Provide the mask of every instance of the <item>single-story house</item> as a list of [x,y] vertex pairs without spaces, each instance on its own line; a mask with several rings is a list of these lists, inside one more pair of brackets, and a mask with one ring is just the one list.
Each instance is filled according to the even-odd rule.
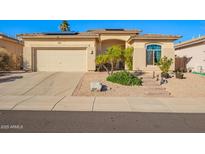
[[22,65],[23,49],[23,42],[19,41],[19,40],[8,36],[0,33],[0,51],[2,52],[6,52],[9,56],[10,57],[9,62],[9,69],[12,70],[17,70],[21,69]]
[[175,45],[175,52],[176,56],[181,57],[185,57],[190,58],[190,60],[187,64],[187,69],[198,72],[205,72],[205,36],[204,36],[197,38],[183,42],[180,43]]
[[[119,45],[123,48],[130,47],[134,47],[133,62],[133,70],[158,70],[158,68],[155,64],[162,56],[166,56],[174,59],[174,46],[173,41],[174,41],[180,38],[180,36],[167,35],[153,34],[146,34],[142,35],[139,30],[113,29],[100,29],[96,30],[89,30],[86,32],[77,33],[73,32],[63,33],[44,33],[22,34],[18,35],[24,42],[23,59],[24,65],[24,69],[34,71],[84,71],[84,72],[96,70],[96,65],[95,60],[97,55],[104,52],[109,47],[113,45]],[[172,71],[174,68],[174,63],[171,67]]]

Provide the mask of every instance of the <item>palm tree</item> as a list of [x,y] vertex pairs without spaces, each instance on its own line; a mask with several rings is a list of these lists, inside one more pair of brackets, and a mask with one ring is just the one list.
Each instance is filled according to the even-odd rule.
[[59,27],[62,32],[65,32],[70,31],[70,24],[67,22],[69,21],[63,20]]

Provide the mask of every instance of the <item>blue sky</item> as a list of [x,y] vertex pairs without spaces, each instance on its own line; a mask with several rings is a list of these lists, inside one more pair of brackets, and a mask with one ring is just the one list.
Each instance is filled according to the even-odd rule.
[[[80,32],[85,31],[90,29],[107,28],[116,28],[135,29],[139,29],[143,31],[142,34],[145,33],[168,34],[179,35],[183,36],[183,38],[176,42],[192,39],[193,37],[197,37],[200,35],[205,35],[205,20],[69,20],[69,22],[71,26],[71,30],[74,31]],[[23,33],[46,32],[59,32],[59,28],[58,27],[61,22],[61,20],[0,20],[0,33],[3,33],[8,35],[14,37],[18,34]]]

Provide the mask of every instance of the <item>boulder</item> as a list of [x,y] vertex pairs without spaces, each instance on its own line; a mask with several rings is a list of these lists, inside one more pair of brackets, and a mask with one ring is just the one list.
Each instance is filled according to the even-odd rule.
[[101,91],[102,89],[102,85],[103,87],[102,83],[101,83],[98,81],[94,81],[90,83],[90,90],[93,91]]

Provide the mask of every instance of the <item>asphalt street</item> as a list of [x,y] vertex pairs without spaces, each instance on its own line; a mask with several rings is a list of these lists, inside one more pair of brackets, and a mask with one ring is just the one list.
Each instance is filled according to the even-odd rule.
[[54,111],[0,111],[0,132],[25,132],[36,133],[34,132],[47,133],[49,132],[54,133],[58,133],[62,132],[71,133],[116,133],[138,133],[143,132],[149,133],[156,132],[161,133],[165,132],[169,133],[174,132],[178,133],[193,132],[205,132],[205,113],[155,113],[133,112],[88,112]]

